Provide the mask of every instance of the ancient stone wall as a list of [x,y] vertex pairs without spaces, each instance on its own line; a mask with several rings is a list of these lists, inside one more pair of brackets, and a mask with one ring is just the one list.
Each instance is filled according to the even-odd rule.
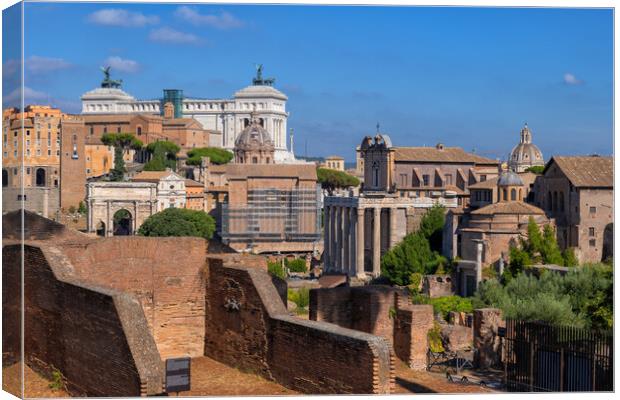
[[311,289],[310,294],[310,312],[309,319],[317,321],[326,321],[347,328],[357,330],[386,338],[392,343],[394,326],[393,317],[389,311],[395,307],[395,290],[389,286],[378,286],[352,287],[343,287],[327,289]]
[[426,356],[428,348],[427,332],[432,328],[434,319],[431,305],[411,305],[408,296],[402,296],[397,289],[388,286],[372,285],[361,287],[343,287],[327,289],[311,289],[310,294],[310,320],[325,321],[347,328],[369,333],[383,337],[393,344],[395,355],[413,368],[422,369],[426,367]]
[[112,237],[79,244],[64,244],[63,249],[75,267],[75,276],[103,287],[124,291],[135,295],[139,300],[160,353],[163,359],[185,356],[199,356],[203,354],[204,332],[204,308],[205,288],[204,277],[201,271],[204,265],[207,241],[197,238]]
[[[84,284],[69,277],[72,267],[57,248],[47,246],[37,247],[26,245],[24,255],[26,268],[24,272],[25,314],[24,322],[25,330],[24,340],[25,362],[32,368],[51,379],[52,371],[60,371],[70,394],[78,396],[135,396],[161,393],[163,378],[161,360],[148,330],[143,314],[136,300],[127,295]],[[3,351],[16,352],[14,337],[5,333],[18,330],[11,311],[19,308],[19,296],[3,297]],[[3,246],[3,281],[15,283],[19,279],[20,269],[19,244]]]
[[455,295],[456,287],[454,283],[454,278],[450,275],[444,274],[442,275],[424,275],[422,281],[422,292],[432,298],[439,297]]
[[257,373],[293,389],[312,394],[342,394],[389,393],[393,385],[393,367],[389,343],[383,338],[321,322],[303,320],[289,315],[268,274],[261,270],[226,264],[222,260],[208,259],[206,295],[205,355],[230,365]]
[[475,350],[474,357],[474,365],[478,368],[488,368],[497,365],[501,359],[501,340],[497,333],[499,327],[505,327],[505,322],[502,318],[502,311],[494,308],[474,309],[474,346]]
[[433,310],[432,305],[409,305],[405,308],[397,308],[394,329],[394,350],[397,357],[402,360],[411,368],[417,370],[422,370],[426,369],[427,363],[427,352],[429,347],[428,338],[428,332],[433,326]]

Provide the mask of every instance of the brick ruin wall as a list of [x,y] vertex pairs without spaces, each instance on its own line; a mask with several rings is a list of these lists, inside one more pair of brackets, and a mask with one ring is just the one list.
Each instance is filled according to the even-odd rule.
[[197,238],[112,237],[89,242],[63,245],[63,250],[71,260],[75,268],[73,272],[76,277],[100,286],[131,293],[138,298],[142,306],[152,335],[156,343],[162,359],[185,356],[197,357],[203,354],[205,312],[204,308],[205,288],[204,276],[202,272],[207,251],[207,241]]
[[[69,277],[71,266],[56,248],[45,246],[38,247],[25,245],[24,262],[27,267],[24,272],[25,315],[24,326],[27,333],[24,337],[25,362],[32,368],[50,379],[54,370],[61,371],[69,393],[75,396],[136,396],[161,392],[163,377],[161,362],[152,338],[143,336],[142,331],[146,329],[146,323],[138,302],[124,294],[87,285]],[[20,285],[21,254],[20,245],[16,243],[3,245],[3,361],[10,362],[19,358],[19,323],[20,297],[15,294]]]
[[377,285],[360,287],[342,287],[327,289],[311,289],[310,294],[309,319],[316,321],[326,321],[343,327],[360,331],[383,337],[393,346],[395,356],[402,360],[414,369],[424,369],[426,365],[426,355],[428,348],[427,332],[432,328],[434,320],[432,306],[428,305],[411,305],[408,296],[401,294],[399,290],[391,287]]
[[395,293],[392,287],[378,285],[363,287],[340,287],[328,289],[312,289],[310,293],[309,318],[316,321],[326,321],[344,327],[384,337],[392,343],[393,337],[393,319],[390,315],[390,309],[394,309]]
[[210,259],[207,268],[205,355],[227,364],[252,371],[301,392],[316,394],[340,394],[389,393],[394,385],[393,362],[389,343],[380,337],[326,323],[302,320],[289,315],[268,274],[263,271],[225,264],[222,260]]
[[[41,251],[29,251],[27,292],[32,294],[28,309],[37,319],[29,318],[26,328],[31,342],[28,363],[49,376],[53,367],[59,369],[68,381],[73,394],[129,396],[143,394],[156,394],[162,391],[164,359],[177,355],[208,356],[234,367],[253,371],[288,387],[306,393],[389,393],[394,386],[394,361],[390,344],[380,337],[322,322],[308,321],[290,316],[285,307],[286,287],[267,273],[264,258],[226,254],[205,263],[206,241],[195,238],[148,238],[134,237],[91,239],[31,214],[26,225],[31,232],[26,235]],[[18,348],[19,308],[15,296],[5,297],[3,311],[5,349]],[[5,284],[16,286],[20,257],[14,252],[4,258],[14,260],[13,270],[4,268]],[[239,311],[233,310],[238,299]],[[5,293],[16,292],[5,287]]]

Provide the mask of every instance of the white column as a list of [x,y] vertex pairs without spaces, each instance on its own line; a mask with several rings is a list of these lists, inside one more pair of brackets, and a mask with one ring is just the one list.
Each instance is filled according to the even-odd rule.
[[390,249],[394,247],[397,243],[397,232],[396,228],[397,220],[397,213],[398,209],[395,207],[393,207],[389,209],[389,247]]
[[331,207],[328,205],[324,205],[324,228],[323,226],[324,233],[324,254],[323,258],[324,262],[324,268],[327,272],[331,267],[330,259],[331,255],[330,256],[331,242],[330,229]]
[[373,210],[373,276],[376,277],[380,275],[380,267],[381,245],[380,235],[381,217],[381,208],[375,207]]
[[478,285],[482,280],[482,259],[483,243],[484,242],[480,241],[476,243],[476,285]]
[[335,263],[337,271],[341,273],[343,270],[342,258],[343,248],[342,241],[343,243],[342,219],[342,207],[338,205],[336,213],[337,222],[336,220],[336,250],[335,248],[336,258]]
[[349,276],[354,276],[356,273],[356,224],[355,226],[357,216],[356,209],[352,207],[348,208],[349,216],[348,214],[349,222],[349,239],[347,251],[349,259],[348,264],[348,270]]
[[365,221],[364,217],[365,213],[365,208],[357,208],[357,215],[356,250],[357,253],[356,258],[356,274],[359,279],[365,275],[364,267],[365,259],[364,261],[365,239],[364,229]]

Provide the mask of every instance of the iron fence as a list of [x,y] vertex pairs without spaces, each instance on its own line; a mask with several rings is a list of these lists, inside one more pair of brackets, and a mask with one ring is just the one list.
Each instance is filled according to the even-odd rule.
[[544,323],[507,320],[506,327],[504,363],[506,387],[509,392],[530,392],[543,391],[564,392],[613,391],[613,336],[611,331],[602,332],[576,328],[571,326],[554,326]]

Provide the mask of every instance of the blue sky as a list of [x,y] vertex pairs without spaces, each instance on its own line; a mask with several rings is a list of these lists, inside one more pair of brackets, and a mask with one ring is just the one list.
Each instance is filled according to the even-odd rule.
[[79,95],[97,86],[101,78],[99,66],[111,63],[113,78],[123,78],[125,90],[138,98],[159,98],[163,88],[182,88],[187,96],[225,99],[252,81],[255,63],[264,63],[264,75],[276,77],[276,87],[288,95],[289,126],[296,130],[296,154],[320,156],[339,154],[353,161],[355,147],[365,135],[374,134],[377,121],[397,146],[429,146],[441,142],[449,146],[460,146],[486,156],[504,158],[518,141],[520,127],[527,122],[546,158],[554,154],[612,154],[613,133],[613,11],[602,9],[443,8],[400,7],[248,6],[98,3],[82,4],[25,3],[25,81],[27,101],[52,103],[70,112],[79,112]]

